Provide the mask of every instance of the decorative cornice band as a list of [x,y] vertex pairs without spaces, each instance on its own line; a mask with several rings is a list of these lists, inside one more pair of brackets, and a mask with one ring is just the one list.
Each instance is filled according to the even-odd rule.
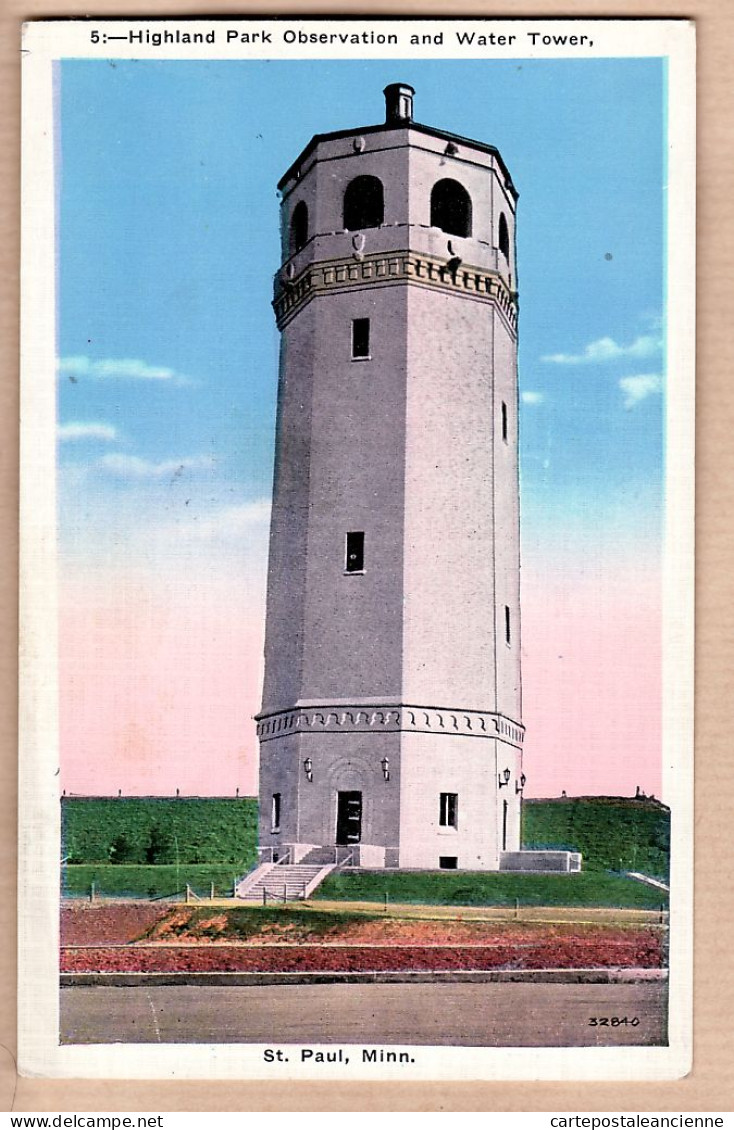
[[509,289],[501,276],[495,272],[463,265],[451,269],[450,261],[412,252],[404,251],[390,254],[382,254],[309,264],[298,276],[289,281],[282,273],[276,276],[276,293],[273,302],[278,328],[282,329],[302,306],[319,294],[372,285],[388,285],[409,282],[431,288],[445,289],[494,304],[501,312],[514,333],[517,323],[517,295]]
[[521,746],[524,736],[524,727],[500,714],[408,705],[364,706],[339,706],[303,707],[257,717],[257,735],[261,742],[285,736],[290,733],[359,732],[365,733],[406,731],[469,737],[501,739]]

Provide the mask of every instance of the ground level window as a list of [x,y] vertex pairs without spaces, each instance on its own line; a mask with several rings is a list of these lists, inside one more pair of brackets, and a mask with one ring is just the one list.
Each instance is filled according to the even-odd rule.
[[271,820],[271,831],[275,832],[280,830],[281,810],[281,793],[277,792],[272,795]]
[[458,865],[458,857],[441,856],[439,859],[439,869],[457,869]]
[[346,534],[345,567],[345,573],[360,573],[364,571],[364,540],[365,536],[363,531],[351,531]]
[[439,826],[457,828],[458,804],[458,794],[450,793],[440,793],[439,820]]

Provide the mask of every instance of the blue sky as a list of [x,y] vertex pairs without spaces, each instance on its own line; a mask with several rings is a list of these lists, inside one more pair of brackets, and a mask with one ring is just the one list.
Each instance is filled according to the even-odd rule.
[[258,708],[279,341],[270,302],[279,256],[277,181],[314,133],[380,123],[386,83],[406,80],[416,88],[415,119],[498,146],[519,191],[520,389],[524,697],[530,795],[553,795],[565,788],[604,793],[659,788],[659,580],[663,466],[664,63],[657,59],[577,61],[365,62],[257,61],[62,61],[59,99],[59,468],[65,788],[91,792],[255,789],[256,742],[251,718]]
[[90,550],[109,536],[110,498],[119,516],[155,505],[155,485],[177,470],[190,513],[267,498],[271,483],[277,339],[270,303],[272,275],[278,264],[276,180],[314,133],[382,121],[382,86],[397,79],[414,84],[416,120],[490,142],[500,149],[520,192],[518,228],[521,387],[526,397],[522,417],[522,481],[526,539],[536,525],[564,519],[601,528],[603,515],[616,522],[631,499],[645,530],[658,523],[662,438],[661,357],[664,73],[662,60],[439,62],[270,62],[66,61],[62,64],[61,116],[59,355],[63,358],[60,397],[62,464],[70,464],[74,490],[65,497],[66,531],[84,524]]

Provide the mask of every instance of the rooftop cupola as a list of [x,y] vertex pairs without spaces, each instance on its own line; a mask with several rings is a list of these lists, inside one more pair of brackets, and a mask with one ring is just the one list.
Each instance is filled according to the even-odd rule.
[[386,125],[393,125],[412,122],[413,117],[413,97],[415,92],[413,87],[404,83],[394,83],[387,86],[384,90],[386,105]]

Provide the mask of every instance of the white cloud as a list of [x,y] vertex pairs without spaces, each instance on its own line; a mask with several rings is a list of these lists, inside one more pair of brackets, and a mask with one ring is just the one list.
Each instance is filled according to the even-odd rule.
[[62,493],[68,490],[68,496],[78,502],[80,489],[86,488],[89,478],[90,467],[88,463],[66,462],[60,462],[58,467],[59,477],[59,487]]
[[659,312],[652,312],[648,311],[642,315],[641,319],[652,331],[661,331],[663,327],[663,318]]
[[117,437],[117,431],[114,426],[101,422],[86,422],[76,421],[59,425],[57,429],[57,436],[60,441],[93,440],[114,441]]
[[660,393],[662,389],[662,377],[657,374],[642,374],[620,378],[619,386],[625,395],[624,408],[631,409],[639,403],[650,396]]
[[231,541],[247,536],[260,529],[268,530],[271,508],[270,498],[262,498],[246,503],[223,507],[187,525],[187,535],[191,540],[211,542],[219,540]]
[[112,498],[110,492],[94,490],[85,494],[80,505],[79,491],[66,490],[61,547],[68,560],[74,559],[80,566],[117,567],[123,558],[129,578],[142,572],[160,577],[168,583],[175,577],[185,584],[209,583],[215,575],[231,572],[239,585],[256,588],[263,584],[268,558],[270,500],[264,498],[236,504],[226,503],[210,506],[202,491],[188,499],[186,490],[174,491],[178,498],[162,497],[171,493],[163,482],[157,481],[158,491],[144,490],[152,484],[137,483],[120,497]]
[[609,337],[600,338],[586,345],[582,353],[578,354],[567,354],[561,353],[542,356],[541,361],[559,364],[575,364],[602,363],[616,360],[620,358],[643,358],[655,355],[661,349],[662,341],[658,336],[650,335],[640,335],[628,345],[620,345],[613,339]]
[[153,461],[130,455],[110,454],[102,457],[98,462],[98,466],[116,477],[137,480],[151,480],[177,477],[185,472],[199,470],[211,471],[214,467],[213,457],[200,455],[160,461]]
[[526,390],[521,393],[521,400],[524,404],[533,405],[538,405],[544,402],[545,398],[543,393],[536,391]]
[[58,359],[58,373],[69,377],[72,381],[84,378],[103,380],[112,380],[116,379],[167,382],[177,385],[194,383],[190,378],[178,373],[170,367],[151,365],[139,359],[112,359],[92,360],[85,356],[73,356]]

